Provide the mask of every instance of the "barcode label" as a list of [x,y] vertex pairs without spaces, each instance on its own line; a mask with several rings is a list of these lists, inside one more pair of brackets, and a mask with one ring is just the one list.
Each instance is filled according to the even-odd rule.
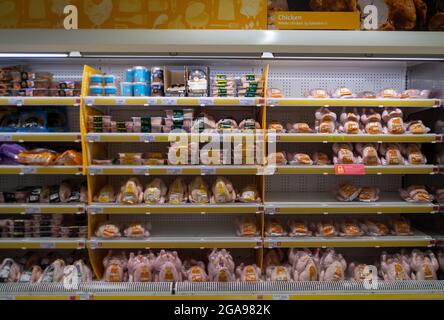
[[200,98],[199,100],[199,104],[202,105],[213,105],[214,103],[214,99],[210,98]]
[[16,97],[8,99],[8,104],[11,105],[22,106],[24,103],[24,98],[20,97]]
[[0,141],[8,141],[6,142],[12,141],[12,135],[8,134],[4,135],[0,135]]
[[95,101],[95,99],[90,97],[86,97],[88,98],[85,98],[85,104],[88,105],[93,105]]
[[140,141],[143,142],[154,142],[155,138],[152,134],[142,134],[140,137]]
[[126,103],[126,99],[124,98],[116,98],[115,102],[117,106],[118,105],[125,105]]
[[201,174],[204,175],[215,175],[216,173],[216,168],[207,167],[203,167],[202,169],[201,167]]
[[50,242],[41,242],[40,244],[40,248],[43,249],[52,249],[56,248],[56,243],[52,241]]
[[24,174],[34,174],[38,171],[37,170],[35,167],[23,167],[21,171],[23,175]]
[[162,100],[162,105],[177,105],[177,99],[171,98],[166,98]]
[[29,214],[36,214],[41,212],[41,208],[40,207],[28,206],[30,207],[26,207],[25,212]]

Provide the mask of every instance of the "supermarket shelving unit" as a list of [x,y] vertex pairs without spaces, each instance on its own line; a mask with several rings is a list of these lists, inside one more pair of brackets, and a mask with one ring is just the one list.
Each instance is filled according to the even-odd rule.
[[[435,70],[427,65],[444,59],[443,33],[390,32],[242,31],[135,31],[78,30],[75,34],[50,30],[40,32],[13,30],[6,32],[0,31],[1,49],[7,51],[68,51],[74,47],[85,55],[83,59],[69,59],[66,66],[54,65],[52,71],[57,72],[59,67],[83,80],[81,97],[65,98],[42,98],[0,97],[0,105],[26,106],[69,105],[79,111],[80,131],[60,134],[36,133],[0,133],[0,142],[82,142],[84,164],[80,167],[54,167],[0,166],[0,174],[39,177],[49,175],[85,175],[88,181],[89,205],[0,205],[0,214],[42,213],[89,214],[89,239],[1,239],[1,249],[87,249],[96,275],[101,277],[103,252],[109,249],[182,248],[195,249],[221,247],[255,250],[258,264],[262,266],[264,250],[270,248],[307,247],[370,248],[430,247],[442,245],[442,235],[415,230],[414,236],[399,237],[321,238],[264,237],[238,238],[228,224],[216,225],[202,233],[189,225],[171,235],[160,227],[146,240],[117,239],[107,240],[94,238],[94,228],[97,223],[118,215],[130,220],[134,214],[148,220],[165,219],[170,215],[218,220],[220,215],[236,216],[242,214],[256,215],[263,229],[264,221],[270,217],[287,217],[305,215],[316,217],[349,215],[390,216],[398,214],[438,216],[443,207],[436,203],[412,204],[401,201],[397,194],[383,192],[381,201],[369,204],[337,202],[327,191],[311,191],[324,183],[329,188],[329,181],[336,179],[333,166],[278,166],[274,168],[259,166],[96,166],[89,163],[92,156],[103,152],[103,145],[108,144],[113,151],[122,143],[141,144],[149,148],[168,141],[168,135],[151,133],[135,134],[90,133],[86,131],[86,116],[105,110],[142,110],[181,107],[192,107],[223,114],[225,108],[240,108],[254,112],[264,129],[271,115],[286,120],[291,115],[302,116],[301,121],[311,121],[316,107],[402,107],[408,114],[431,109],[441,112],[442,103],[440,99],[411,100],[305,99],[298,90],[308,90],[314,85],[328,87],[341,84],[355,86],[354,91],[365,87],[366,75],[370,75],[370,89],[392,86],[398,89],[420,86],[439,87],[438,77],[442,76],[442,61]],[[82,284],[75,290],[68,291],[56,284],[35,286],[0,284],[0,298],[25,299],[249,299],[444,299],[444,285],[442,281],[382,283],[379,289],[368,290],[355,282],[322,283],[238,283],[220,284],[172,283],[116,284],[102,283]],[[240,61],[234,67],[220,66],[232,70],[245,63],[250,71],[263,67],[269,86],[283,88],[287,98],[172,98],[88,97],[89,74],[97,72],[115,72],[130,60],[115,63],[106,53],[147,53],[145,64],[155,64],[156,59],[191,64],[222,61],[226,58]],[[104,179],[116,179],[127,175],[144,177],[154,175],[255,176],[263,200],[260,204],[125,206],[93,203],[93,196]],[[444,134],[431,133],[422,135],[372,135],[266,134],[266,141],[290,148],[304,144],[327,146],[335,142],[388,142],[433,144],[444,142]],[[353,181],[383,179],[389,187],[401,183],[400,175],[437,176],[443,168],[435,164],[418,166],[366,166],[364,177],[350,177]],[[273,52],[276,60],[259,60],[262,52]],[[101,71],[87,66],[81,73],[81,65],[103,63]],[[33,62],[47,67],[52,61],[38,60]],[[169,52],[180,52],[173,58],[167,56]],[[312,61],[321,61],[318,67]],[[323,60],[333,61],[329,66]],[[133,58],[140,62],[146,58]],[[250,64],[246,59],[257,60]],[[310,189],[300,184],[307,183]]]

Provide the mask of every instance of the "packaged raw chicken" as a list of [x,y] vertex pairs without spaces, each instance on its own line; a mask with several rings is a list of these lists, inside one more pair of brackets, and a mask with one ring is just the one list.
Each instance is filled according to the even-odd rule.
[[327,154],[326,154],[322,152],[315,152],[313,155],[313,163],[316,165],[327,165],[331,164],[331,162]]
[[294,154],[288,154],[288,160],[290,165],[312,165],[313,163],[313,162],[309,155],[304,153],[296,153]]
[[259,234],[259,230],[258,228],[256,219],[251,217],[244,217],[246,218],[238,219],[236,222],[237,227],[236,234],[239,236],[247,236],[245,237],[252,236],[258,236]]
[[353,94],[353,93],[348,87],[342,86],[340,87],[339,87],[332,92],[332,98],[354,98],[357,96]]
[[338,201],[349,202],[355,200],[359,195],[362,189],[362,188],[353,185],[348,183],[344,183],[340,184],[338,189],[336,192]]
[[406,129],[402,118],[400,117],[392,117],[394,118],[390,118],[387,122],[387,126],[385,129],[386,133],[393,134],[404,134],[406,131]]
[[229,180],[224,177],[217,177],[212,187],[211,203],[227,203],[234,202],[236,198],[236,192],[232,184]]
[[314,132],[307,123],[287,123],[286,127],[288,133],[312,133]]
[[346,220],[341,221],[340,226],[340,235],[343,236],[360,236],[364,234],[364,233],[361,229],[358,222],[355,220],[348,219]]
[[413,233],[411,230],[410,223],[409,221],[403,218],[398,219],[394,220],[391,222],[391,226],[392,228],[391,233],[398,236],[403,236],[412,235]]
[[181,177],[177,177],[170,186],[168,192],[167,199],[168,197],[168,203],[178,205],[186,202],[188,197],[188,193],[187,186]]
[[98,229],[97,229],[95,233],[96,237],[103,238],[116,238],[121,236],[121,234],[118,226],[114,224],[108,222],[100,225]]
[[272,165],[286,165],[287,163],[287,158],[285,152],[275,152],[277,153],[272,153],[267,156],[267,164]]
[[118,157],[119,164],[124,165],[142,165],[142,153],[120,153],[119,152]]
[[149,153],[144,153],[142,156],[142,165],[163,165],[165,164],[165,160],[163,154],[159,152],[147,152]]
[[197,176],[193,178],[188,187],[189,193],[189,201],[192,203],[204,204],[209,202],[210,200],[210,191],[208,186],[206,182],[199,176]]
[[213,117],[203,112],[203,113],[199,114],[194,120],[191,127],[191,132],[195,133],[210,132],[215,129],[216,129],[216,123]]
[[244,263],[241,263],[236,269],[236,276],[237,274],[238,281],[245,282],[254,282],[261,281],[262,272],[260,268],[256,265],[244,265]]
[[327,90],[321,89],[313,89],[311,90],[304,95],[308,98],[322,99],[325,98],[330,98],[330,96]]
[[138,204],[143,202],[143,193],[142,186],[137,178],[130,178],[122,185],[118,194],[117,198],[117,202],[121,204],[125,204],[129,205]]
[[25,165],[29,165],[44,166],[53,165],[57,158],[58,154],[52,150],[46,149],[32,149],[34,150],[20,152],[17,156],[17,161],[21,164]]
[[107,203],[112,203],[116,202],[116,197],[114,189],[112,185],[108,184],[101,188],[98,194],[94,198],[94,202]]
[[284,129],[283,125],[276,121],[270,121],[270,123],[268,125],[268,130],[272,130],[276,132],[277,133],[285,133],[285,129]]
[[338,130],[339,130],[340,133],[353,134],[360,134],[361,132],[359,122],[355,121],[346,121],[345,123],[340,125]]
[[407,132],[407,133],[416,134],[425,134],[429,132],[430,132],[430,128],[426,127],[421,120],[414,120],[416,121],[412,121],[406,124]]
[[239,130],[245,131],[261,129],[261,127],[260,123],[256,121],[257,120],[250,118],[249,118],[242,120],[239,124]]
[[276,219],[269,219],[266,221],[265,228],[265,235],[269,237],[275,237],[284,236],[287,234],[282,224]]
[[430,95],[430,90],[423,90],[413,89],[409,89],[401,93],[400,98],[407,99],[429,99]]
[[358,197],[359,201],[364,202],[374,202],[378,200],[379,200],[379,195],[380,191],[379,188],[373,187],[363,187],[360,192]]
[[82,153],[78,152],[74,150],[67,150],[57,157],[54,163],[54,165],[78,166],[82,165]]
[[388,122],[390,118],[403,118],[403,113],[401,109],[400,108],[392,107],[387,107],[389,108],[385,108],[382,114],[382,118],[384,122]]
[[379,92],[378,97],[379,98],[387,98],[392,99],[399,98],[400,96],[400,95],[395,89],[391,88],[387,88]]
[[167,192],[167,188],[165,184],[161,179],[157,178],[155,178],[150,182],[146,185],[145,190],[143,194],[143,197],[144,203],[149,204],[163,204],[165,201]]
[[283,98],[284,96],[281,90],[276,88],[268,88],[267,91],[267,97],[270,98]]
[[373,236],[384,236],[388,235],[390,231],[388,227],[385,223],[379,221],[365,220],[363,224],[361,224],[361,227],[368,235]]
[[370,134],[380,134],[384,133],[384,130],[381,121],[381,115],[377,113],[372,109],[371,108],[368,112],[364,109],[364,113],[361,117],[361,121],[363,124],[365,133]]
[[337,117],[335,113],[330,111],[327,107],[323,107],[319,109],[318,109],[315,114],[316,124],[316,131],[319,133],[326,133],[330,134],[336,132],[336,123]]
[[341,143],[335,143],[332,148],[335,155],[333,159],[334,164],[355,164],[359,162],[359,159],[355,156],[353,152],[353,148],[351,144]]
[[256,186],[257,185],[251,184],[242,188],[241,192],[238,196],[238,200],[245,203],[260,202],[261,200],[259,193]]
[[357,143],[355,147],[357,152],[360,154],[360,162],[365,165],[371,166],[376,165],[381,165],[381,161],[378,155],[378,150],[377,152],[378,145],[374,144],[365,144]]
[[309,229],[309,225],[306,221],[298,220],[293,220],[289,222],[289,230],[290,228],[289,236],[296,236],[294,237],[301,236],[311,236],[313,232]]
[[383,165],[403,165],[405,164],[405,160],[400,150],[400,146],[397,144],[382,144],[380,147],[379,151],[382,157],[383,157],[381,160]]
[[427,190],[425,186],[412,185],[405,189],[401,189],[400,191],[400,195],[402,199],[408,202],[429,202],[433,201],[434,197]]
[[373,99],[377,98],[377,96],[375,92],[369,91],[364,91],[360,93],[356,96],[359,98],[366,99]]
[[234,119],[230,118],[226,118],[219,120],[216,125],[217,130],[220,132],[232,131],[236,131],[238,129],[238,125],[236,121]]
[[134,238],[142,238],[149,237],[150,235],[149,231],[151,227],[151,226],[148,222],[148,224],[137,223],[133,223],[127,227],[124,231],[124,235],[125,237]]
[[408,164],[413,165],[419,165],[426,164],[427,160],[425,156],[421,151],[421,145],[419,144],[408,144],[403,147],[401,151],[405,157]]
[[323,237],[333,237],[338,235],[337,227],[333,221],[320,221],[316,223],[316,236]]

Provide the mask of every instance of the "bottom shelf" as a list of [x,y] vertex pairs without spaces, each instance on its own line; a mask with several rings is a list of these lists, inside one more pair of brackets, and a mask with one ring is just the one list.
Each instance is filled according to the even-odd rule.
[[96,282],[81,284],[75,289],[67,289],[61,284],[39,284],[5,283],[0,284],[0,300],[116,300],[135,299],[158,300],[162,299],[171,300],[185,300],[189,299],[216,300],[230,299],[247,300],[330,300],[335,299],[350,300],[393,299],[405,300],[412,299],[444,299],[444,280],[434,281],[403,281],[391,282],[379,281],[371,288],[367,288],[363,282],[349,281],[327,282],[265,282],[249,283],[241,282],[219,283],[114,283]]

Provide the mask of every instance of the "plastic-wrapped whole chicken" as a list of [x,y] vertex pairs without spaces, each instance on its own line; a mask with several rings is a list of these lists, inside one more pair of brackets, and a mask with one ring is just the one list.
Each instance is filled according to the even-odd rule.
[[114,189],[112,185],[108,184],[101,188],[98,194],[94,196],[94,202],[107,203],[112,203],[116,202],[116,197]]
[[388,88],[381,90],[378,95],[378,98],[386,98],[391,99],[400,98],[400,94],[395,89],[391,88]]
[[312,235],[312,231],[310,230],[309,225],[307,221],[297,220],[292,220],[288,222],[290,233],[289,231],[289,236],[293,237],[304,236],[310,236]]
[[379,196],[380,192],[379,188],[375,187],[363,187],[360,192],[358,197],[359,201],[364,202],[374,202],[379,200]]
[[195,203],[204,204],[209,202],[210,200],[210,191],[208,186],[206,182],[199,176],[197,176],[193,178],[188,187],[189,193],[189,200],[191,203]]
[[316,236],[321,237],[334,237],[338,235],[338,229],[336,225],[333,221],[329,220],[324,220],[326,221],[320,221],[316,223]]
[[377,98],[377,96],[375,92],[369,91],[364,91],[359,93],[358,93],[357,97],[363,99],[373,99]]
[[60,259],[58,259],[53,262],[47,267],[46,267],[39,280],[38,279],[38,283],[59,283],[63,281],[65,264],[64,260]]
[[272,248],[274,249],[268,249],[265,254],[264,257],[264,265],[266,268],[270,266],[277,266],[282,264],[285,255],[282,249],[276,248]]
[[167,193],[167,188],[164,182],[159,178],[155,178],[147,184],[145,188],[145,190],[143,194],[143,199],[144,203],[149,204],[163,204],[165,201]]
[[315,152],[313,155],[312,160],[313,158],[313,163],[316,165],[327,165],[331,164],[331,161],[326,153],[320,152]]
[[339,201],[348,202],[355,200],[359,195],[361,192],[362,188],[353,185],[348,183],[341,183],[338,188],[336,192],[337,198]]
[[314,130],[310,128],[310,126],[306,123],[287,123],[286,127],[287,131],[287,133],[311,133],[315,132]]
[[341,112],[340,116],[340,120],[341,124],[339,127],[339,132],[349,134],[357,134],[361,133],[360,123],[359,125],[360,118],[359,114],[357,112],[356,108],[351,112],[347,112],[345,108]]
[[186,203],[186,202],[188,198],[188,190],[187,186],[184,181],[182,177],[177,177],[171,184],[169,188],[167,196],[168,202],[170,204],[174,204],[178,205],[179,204]]
[[390,118],[387,122],[387,126],[385,129],[385,133],[394,134],[404,134],[406,131],[405,125],[402,118],[400,117],[392,117],[394,118]]
[[118,226],[114,224],[110,223],[102,223],[98,228],[95,233],[96,237],[103,238],[114,238],[121,237],[121,233]]
[[322,281],[340,281],[344,280],[347,267],[347,263],[341,254],[337,254],[333,249],[328,249],[322,256],[320,262],[320,268],[321,268],[319,280]]
[[205,264],[201,261],[191,260],[189,261],[185,261],[184,264],[183,277],[185,282],[207,282],[208,280],[208,276],[205,270]]
[[234,119],[230,118],[226,118],[219,120],[216,125],[217,130],[220,132],[228,132],[237,131],[238,129],[238,125],[236,121]]
[[144,224],[140,223],[131,223],[128,227],[124,229],[124,236],[130,238],[142,238],[149,237],[150,235],[151,224],[149,223]]
[[292,275],[291,277],[292,269],[290,266],[286,265],[272,265],[274,266],[270,266],[266,267],[266,280],[269,281],[283,281],[287,282],[292,280]]
[[385,236],[389,234],[390,232],[389,227],[384,223],[379,221],[365,220],[361,225],[361,230],[362,228],[365,232],[365,233],[371,236]]
[[315,112],[315,116],[316,122],[315,128],[318,133],[324,133],[331,134],[336,132],[336,125],[337,115],[326,107],[322,107]]
[[410,222],[404,218],[400,218],[395,220],[391,221],[391,232],[393,235],[402,236],[412,235],[413,233],[411,230]]
[[330,98],[330,96],[327,90],[317,88],[319,89],[313,89],[305,93],[305,97],[310,98],[321,99]]
[[133,178],[128,179],[121,187],[117,197],[117,202],[121,204],[131,205],[138,204],[143,202],[143,191],[142,186],[138,179],[133,177]]
[[332,148],[335,155],[333,159],[334,164],[356,164],[359,162],[359,158],[354,155],[353,150],[353,146],[349,143],[334,143]]
[[359,224],[357,220],[347,219],[340,222],[340,234],[341,236],[350,237],[360,236],[364,234],[364,233],[361,229]]
[[281,90],[276,88],[268,88],[267,91],[267,97],[270,98],[283,98],[284,96]]
[[273,219],[268,219],[265,223],[265,232],[266,236],[273,237],[277,237],[284,236],[287,234],[281,222],[276,219],[271,218]]
[[203,113],[199,114],[194,120],[191,127],[191,132],[194,133],[210,132],[216,129],[216,123],[213,117],[203,112]]
[[76,281],[72,278],[77,275],[77,279],[78,283],[84,283],[91,282],[93,277],[91,269],[86,265],[82,259],[80,259],[76,261],[71,265],[67,265],[64,267],[63,274],[64,274],[63,281],[71,280],[72,281]]
[[430,250],[428,250],[424,253],[419,250],[415,249],[412,252],[411,257],[410,264],[412,272],[412,280],[437,280],[437,272],[439,268],[439,264],[434,253]]
[[268,130],[275,131],[277,133],[285,133],[285,130],[283,125],[277,121],[273,121],[275,120],[271,121],[270,122],[268,125]]
[[258,122],[254,119],[250,118],[246,118],[239,123],[239,130],[244,131],[254,130],[261,129],[261,126],[259,122]]
[[233,185],[227,178],[223,177],[217,177],[212,187],[211,203],[227,203],[234,202],[236,199],[236,192],[233,186]]
[[25,283],[37,283],[38,281],[41,277],[43,273],[43,271],[41,267],[37,265],[34,265],[21,272],[20,278],[18,282]]
[[382,117],[383,121],[387,123],[391,118],[403,118],[403,113],[401,109],[400,108],[392,107],[389,107],[385,108],[382,114]]
[[292,154],[288,153],[288,161],[290,165],[313,165],[313,161],[308,154],[304,153],[296,153]]
[[246,265],[242,263],[236,268],[236,272],[237,280],[243,282],[254,282],[261,281],[262,273],[261,269],[256,265],[255,264],[251,265]]
[[5,258],[2,262],[0,266],[0,282],[18,282],[20,278],[21,271],[20,269],[20,265],[10,258]]
[[408,164],[413,165],[419,165],[426,164],[427,160],[424,154],[422,153],[420,144],[408,144],[403,147],[401,151],[405,157]]
[[381,255],[380,264],[380,271],[384,280],[387,281],[411,280],[411,270],[409,260],[407,256],[399,254],[392,255],[388,255],[384,251]]
[[378,145],[369,143],[367,144],[358,143],[355,147],[356,151],[360,154],[360,162],[365,165],[371,166],[374,165],[381,165],[381,161],[378,154]]
[[292,248],[289,252],[289,261],[293,268],[293,277],[295,281],[317,281],[319,276],[319,250],[316,251],[314,255],[309,249],[299,250]]
[[286,165],[287,163],[287,157],[285,152],[277,152],[275,153],[270,153],[267,157],[267,164],[272,165]]
[[243,217],[245,218],[237,219],[236,222],[236,233],[238,236],[247,237],[257,236],[259,235],[259,231],[256,219],[251,217]]
[[332,98],[342,99],[343,98],[355,98],[356,96],[349,88],[344,86],[340,86],[332,92]]
[[104,272],[103,281],[108,282],[123,282],[127,281],[128,276],[127,269],[127,259],[125,253],[123,252],[119,255],[113,255],[111,249],[106,256],[103,261],[103,265],[105,269]]
[[376,275],[372,275],[370,268],[370,267],[374,267],[374,266],[361,263],[352,262],[348,264],[347,272],[347,276],[350,280],[355,281],[362,281],[377,278],[377,273]]
[[405,164],[405,160],[403,156],[402,155],[400,147],[398,144],[382,144],[379,149],[380,154],[383,158],[381,160],[383,165],[403,165]]
[[429,132],[430,132],[431,129],[425,126],[421,120],[414,120],[416,121],[412,121],[406,124],[407,132],[407,133],[416,134],[425,134]]
[[401,189],[400,191],[400,195],[402,199],[408,202],[429,202],[433,201],[434,197],[427,190],[425,186],[410,185],[407,189]]
[[429,99],[431,91],[429,90],[407,89],[402,94],[401,92],[400,98],[405,99]]
[[140,252],[136,255],[131,251],[127,264],[129,282],[151,282],[154,280],[153,269],[153,265],[155,258],[155,254],[151,253],[144,255]]
[[232,257],[230,253],[225,249],[217,250],[219,249],[214,248],[208,257],[209,264],[208,265],[208,270],[209,280],[213,282],[228,282],[235,281],[235,265]]
[[155,282],[182,282],[182,274],[183,268],[181,260],[178,255],[177,251],[169,251],[161,250],[155,260],[153,265],[155,272]]
[[254,184],[249,184],[241,189],[241,191],[237,198],[241,202],[247,203],[260,202],[261,198],[257,189],[257,186]]

